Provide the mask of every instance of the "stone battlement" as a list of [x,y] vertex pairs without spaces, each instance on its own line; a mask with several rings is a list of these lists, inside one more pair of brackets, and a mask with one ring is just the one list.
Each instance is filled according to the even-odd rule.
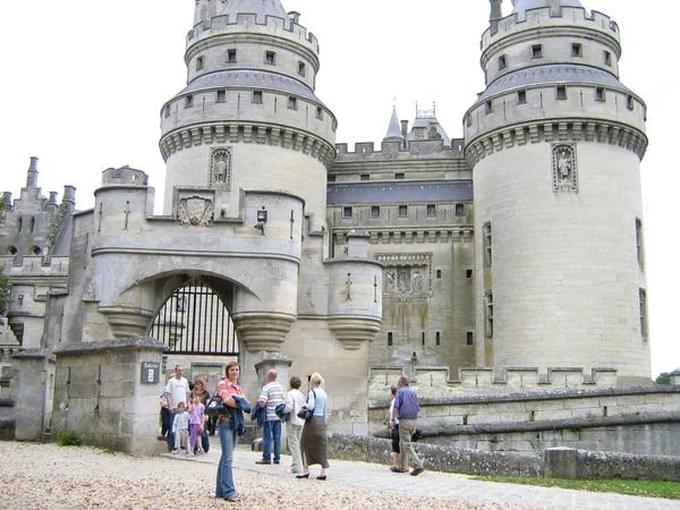
[[599,32],[606,37],[613,39],[620,54],[620,33],[618,24],[608,16],[598,11],[588,11],[584,8],[574,7],[562,7],[560,11],[554,13],[551,8],[543,8],[531,9],[526,12],[526,17],[520,18],[517,13],[503,18],[492,24],[490,28],[485,31],[482,37],[481,46],[483,51],[493,44],[504,38],[514,34],[530,30],[543,30],[553,28],[564,27],[566,22],[570,28],[577,27]]
[[69,270],[69,257],[33,256],[4,256],[0,258],[0,265],[3,269],[5,274],[12,278],[23,277],[48,276],[68,276]]
[[424,367],[407,370],[397,367],[375,367],[370,369],[369,378],[369,399],[374,400],[382,400],[392,384],[395,384],[402,373],[408,374],[412,380],[412,385],[423,398],[440,398],[464,394],[479,394],[504,393],[522,391],[541,391],[575,389],[599,389],[615,387],[618,381],[617,370],[609,368],[594,368],[589,372],[582,367],[560,367],[548,368],[546,373],[534,367],[513,367],[500,371],[482,368],[474,368],[460,369],[456,377],[452,378],[448,367]]
[[442,140],[412,140],[407,143],[407,147],[403,148],[400,142],[394,142],[388,141],[382,142],[380,150],[376,150],[374,142],[356,142],[354,145],[354,151],[349,151],[349,143],[338,143],[335,145],[339,159],[347,159],[358,156],[362,158],[373,155],[377,157],[386,156],[392,156],[396,154],[402,154],[409,157],[421,155],[426,155],[430,157],[434,154],[441,154],[443,158],[462,157],[463,153],[464,139],[452,139],[450,145],[445,144]]
[[288,19],[272,16],[265,16],[265,22],[261,23],[256,14],[239,14],[235,20],[230,20],[228,15],[215,16],[207,23],[198,23],[187,35],[187,48],[204,39],[217,35],[232,33],[263,33],[269,36],[275,35],[289,40],[295,43],[303,45],[312,50],[315,54],[319,54],[319,43],[315,35],[302,26]]

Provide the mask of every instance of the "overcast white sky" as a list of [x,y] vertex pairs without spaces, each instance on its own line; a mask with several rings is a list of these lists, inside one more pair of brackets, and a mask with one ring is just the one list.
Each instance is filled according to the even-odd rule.
[[[185,35],[193,21],[194,0],[55,0],[9,1],[0,1],[0,44],[3,68],[0,95],[4,99],[0,127],[0,189],[18,194],[24,183],[29,156],[40,156],[40,183],[44,192],[55,190],[61,194],[65,183],[76,185],[79,210],[91,207],[102,169],[126,164],[146,171],[157,190],[157,205],[163,188],[164,165],[158,151],[159,113],[162,103],[184,87],[186,72],[183,61]],[[488,0],[343,0],[283,0],[284,8],[301,12],[301,23],[317,35],[321,45],[321,68],[316,93],[335,113],[339,121],[338,142],[380,141],[385,134],[395,95],[400,116],[412,121],[417,100],[424,108],[436,100],[438,117],[451,137],[462,137],[462,116],[484,86],[479,63],[479,40],[488,23]],[[620,24],[623,41],[621,80],[645,99],[648,105],[648,134],[651,142],[642,170],[653,374],[680,367],[675,293],[680,282],[680,251],[674,234],[680,210],[676,125],[680,119],[677,96],[680,80],[670,73],[677,61],[677,21],[680,17],[680,3],[665,1],[643,3],[617,0],[584,0],[585,7],[607,13]],[[510,0],[505,0],[505,13],[510,11]]]

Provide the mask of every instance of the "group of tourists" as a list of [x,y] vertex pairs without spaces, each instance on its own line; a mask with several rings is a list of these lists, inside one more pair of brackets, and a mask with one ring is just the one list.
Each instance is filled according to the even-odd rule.
[[209,418],[206,414],[205,410],[210,394],[203,379],[197,378],[191,385],[184,376],[182,367],[177,365],[161,396],[161,434],[167,439],[168,447],[174,454],[199,455],[208,452],[210,445],[208,436],[209,424]]
[[[237,361],[231,361],[226,364],[225,376],[219,383],[212,401],[203,379],[195,379],[192,388],[183,376],[182,367],[177,366],[163,393],[162,402],[162,426],[171,450],[177,454],[181,449],[188,455],[198,455],[209,450],[207,406],[218,396],[223,410],[217,417],[217,426],[221,447],[221,456],[218,465],[215,496],[230,502],[239,501],[232,470],[234,449],[245,428],[245,413],[250,413],[263,430],[262,457],[255,462],[262,465],[280,464],[282,427],[286,423],[286,439],[292,459],[290,470],[298,480],[310,478],[309,466],[319,464],[321,468],[316,480],[326,480],[328,467],[326,420],[328,396],[323,388],[324,380],[318,372],[308,377],[308,392],[306,396],[300,391],[303,382],[296,375],[290,378],[287,392],[278,381],[278,373],[273,369],[269,370],[255,404],[251,406],[239,384],[240,367]],[[401,376],[397,386],[392,386],[389,419],[393,450],[391,472],[407,474],[409,465],[413,466],[411,475],[416,476],[424,471],[423,464],[412,445],[419,409],[418,396],[410,386],[408,377]]]

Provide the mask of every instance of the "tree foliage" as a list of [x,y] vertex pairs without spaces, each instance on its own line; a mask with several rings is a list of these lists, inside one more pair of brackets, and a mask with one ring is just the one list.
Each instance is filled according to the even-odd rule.
[[659,374],[655,381],[657,384],[668,385],[670,384],[670,373],[664,372]]
[[4,273],[2,268],[0,268],[0,314],[2,314],[6,311],[9,304],[9,300],[10,286],[9,279]]

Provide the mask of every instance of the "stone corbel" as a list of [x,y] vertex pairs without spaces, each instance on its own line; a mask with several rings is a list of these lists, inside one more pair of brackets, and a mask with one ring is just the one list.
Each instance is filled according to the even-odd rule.
[[118,339],[123,338],[144,337],[154,315],[153,311],[134,306],[126,305],[117,305],[113,306],[103,306],[98,308],[99,312],[105,315],[113,333],[114,337]]
[[273,352],[279,352],[281,347],[296,318],[295,316],[281,313],[271,312],[245,312],[234,314],[232,317],[239,339],[246,350],[250,352],[264,351]]
[[338,341],[342,343],[345,349],[350,350],[356,350],[360,349],[362,345],[372,340],[380,329],[381,323],[379,320],[363,318],[343,317],[329,318],[329,327]]

